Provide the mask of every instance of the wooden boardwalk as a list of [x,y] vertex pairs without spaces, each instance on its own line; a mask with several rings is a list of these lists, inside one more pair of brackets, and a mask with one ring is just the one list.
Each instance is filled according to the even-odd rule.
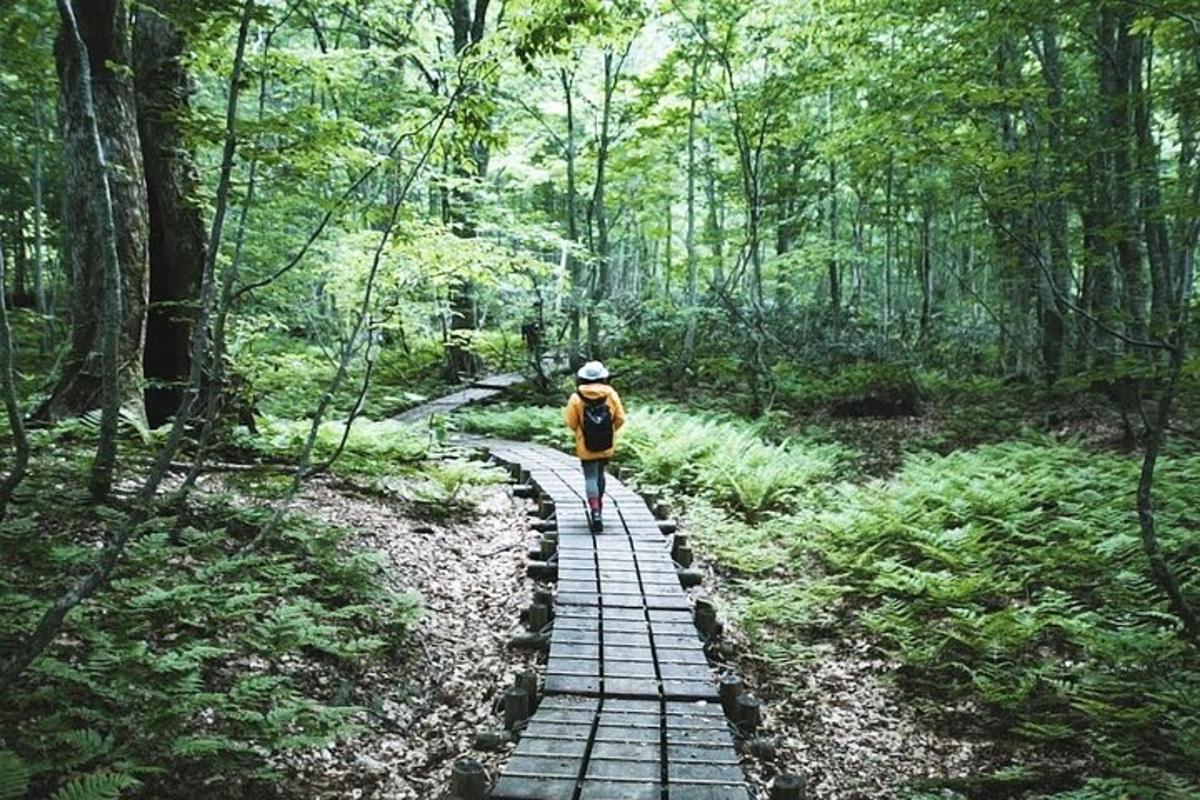
[[[576,459],[546,446],[466,436],[461,442],[486,449],[494,460],[524,470],[542,497],[553,501],[557,531],[557,583],[543,694],[504,770],[488,796],[493,800],[747,800],[750,796],[693,615],[657,519],[639,496],[610,475],[607,479],[604,533],[589,531],[581,467]],[[521,377],[504,374],[406,412],[398,419],[414,422],[495,396]]]
[[558,580],[543,698],[491,795],[494,800],[745,800],[749,796],[707,659],[659,523],[641,498],[613,477],[607,479],[605,532],[593,535],[588,528],[580,462],[548,447],[486,439],[482,444],[501,462],[521,465],[542,495],[554,501],[558,536]]

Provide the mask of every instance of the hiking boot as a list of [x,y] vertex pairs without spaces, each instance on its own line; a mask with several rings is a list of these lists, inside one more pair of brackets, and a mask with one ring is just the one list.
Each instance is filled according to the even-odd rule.
[[591,528],[592,532],[602,532],[604,528],[601,513],[600,511],[593,511],[591,514]]

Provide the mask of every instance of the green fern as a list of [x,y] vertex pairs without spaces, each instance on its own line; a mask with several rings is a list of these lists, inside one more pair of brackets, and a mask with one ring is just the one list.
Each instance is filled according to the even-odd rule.
[[9,750],[0,750],[0,800],[17,800],[25,796],[31,775],[27,764],[16,754]]
[[139,781],[126,773],[104,770],[71,779],[51,795],[51,800],[118,800],[125,790],[139,786]]

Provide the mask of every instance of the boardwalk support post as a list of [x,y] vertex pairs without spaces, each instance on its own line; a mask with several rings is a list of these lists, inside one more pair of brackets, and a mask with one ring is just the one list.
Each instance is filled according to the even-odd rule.
[[534,580],[549,581],[556,581],[558,576],[558,568],[557,564],[544,561],[531,561],[527,566],[527,575]]
[[805,779],[799,775],[791,774],[781,774],[775,778],[770,790],[770,800],[806,800],[807,795]]
[[689,588],[699,586],[703,580],[703,574],[700,570],[691,568],[686,568],[677,570],[677,575],[683,588]]
[[752,735],[762,722],[761,701],[747,692],[738,698],[738,710],[737,723],[745,735]]
[[490,729],[477,732],[474,742],[476,749],[487,751],[497,751],[512,743],[514,738],[511,732],[503,729]]
[[504,708],[505,728],[512,730],[518,727],[530,715],[530,699],[527,690],[520,686],[514,686],[506,690],[504,697]]
[[701,597],[696,600],[695,609],[695,624],[705,639],[709,639],[719,634],[721,626],[717,618],[716,606],[709,597]]
[[658,526],[660,530],[665,536],[676,532],[678,528],[678,524],[676,520],[672,519],[663,519],[658,522]]
[[516,649],[526,649],[538,651],[549,651],[550,639],[549,634],[540,632],[529,632],[527,633],[519,633],[511,637],[508,642],[509,646]]
[[755,736],[740,742],[739,751],[761,761],[775,761],[777,754],[777,747],[775,739],[771,737]]
[[528,608],[528,626],[530,631],[536,633],[542,631],[548,624],[550,620],[550,614],[547,606],[535,602]]
[[535,489],[532,485],[526,484],[517,484],[512,487],[512,493],[513,497],[523,499],[530,499],[535,497]]
[[538,679],[536,671],[524,671],[517,676],[515,683],[516,688],[523,690],[527,695],[530,714],[536,709],[538,698]]
[[487,776],[482,764],[473,760],[460,760],[455,763],[451,776],[450,796],[452,800],[484,800],[487,789]]
[[547,608],[550,618],[554,617],[553,602],[554,596],[552,591],[544,589],[538,589],[533,592],[533,603],[543,605]]
[[742,680],[736,674],[730,673],[722,676],[719,683],[719,694],[722,707],[727,717],[733,721],[737,721],[738,705],[738,699],[742,693],[743,685]]

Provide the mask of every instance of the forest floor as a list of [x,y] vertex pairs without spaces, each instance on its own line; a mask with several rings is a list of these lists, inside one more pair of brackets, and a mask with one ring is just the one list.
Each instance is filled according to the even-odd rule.
[[[320,749],[282,758],[277,764],[287,777],[279,787],[281,797],[415,800],[442,796],[456,759],[477,758],[495,775],[508,753],[486,753],[473,747],[476,732],[498,726],[493,701],[534,658],[504,647],[528,595],[523,544],[533,537],[525,509],[500,486],[486,487],[474,515],[438,522],[413,516],[410,509],[337,480],[321,480],[309,486],[298,500],[295,512],[357,531],[356,545],[381,553],[396,589],[420,593],[426,613],[413,634],[413,646],[402,659],[374,666],[354,677],[353,686],[326,687],[347,680],[314,663],[294,665],[327,690],[339,691],[368,710],[359,717],[365,733]],[[766,799],[771,779],[781,771],[806,775],[813,798],[833,800],[898,796],[901,788],[923,778],[961,774],[996,765],[988,745],[931,731],[886,676],[896,667],[878,660],[866,643],[839,642],[815,661],[798,667],[791,687],[772,687],[756,669],[753,643],[736,627],[727,627],[726,638],[735,653],[728,662],[766,702],[764,733],[777,739],[778,755],[772,763],[743,755],[743,762],[757,798]],[[721,602],[722,577],[711,573],[705,588]]]
[[[879,658],[878,648],[865,640],[830,641],[814,659],[790,665],[788,685],[781,685],[761,667],[753,641],[736,624],[726,620],[723,637],[729,655],[725,666],[742,677],[747,689],[764,701],[761,735],[775,740],[776,758],[770,763],[743,756],[742,761],[759,800],[767,800],[772,777],[785,773],[803,775],[813,800],[857,800],[902,798],[923,780],[975,774],[1004,766],[1012,756],[1011,749],[1001,749],[989,740],[956,735],[930,727],[894,679],[898,664]],[[737,592],[725,576],[706,567],[705,593],[721,606],[726,604],[726,597]]]
[[374,664],[348,680],[345,675],[312,661],[294,665],[325,690],[367,709],[356,718],[364,733],[323,748],[277,758],[276,765],[285,776],[278,789],[278,796],[311,800],[377,798],[392,800],[428,800],[444,793],[454,761],[465,757],[482,761],[491,773],[503,754],[472,750],[476,732],[500,726],[492,703],[532,661],[528,654],[505,648],[525,602],[524,567],[527,519],[501,486],[484,487],[473,514],[440,521],[420,518],[393,500],[358,491],[351,485],[332,478],[312,482],[297,500],[293,512],[355,531],[353,545],[379,553],[394,589],[419,593],[424,615],[411,634],[411,644],[399,659]]

